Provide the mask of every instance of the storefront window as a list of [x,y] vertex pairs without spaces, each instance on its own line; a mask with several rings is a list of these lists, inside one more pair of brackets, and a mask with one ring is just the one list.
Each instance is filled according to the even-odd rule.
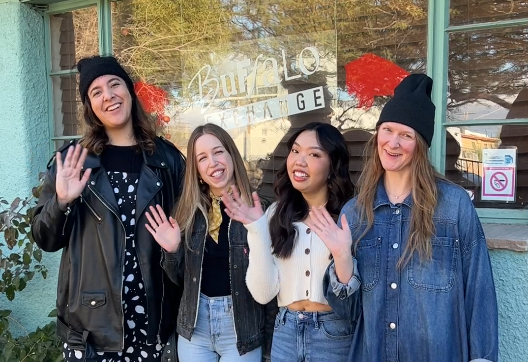
[[382,106],[388,100],[399,81],[410,72],[426,72],[427,1],[316,1],[293,1],[249,0],[215,1],[127,0],[114,3],[112,12],[114,53],[130,68],[145,86],[166,96],[157,98],[161,105],[152,108],[164,135],[184,151],[190,133],[197,126],[206,122],[217,123],[229,131],[238,146],[255,186],[266,196],[272,196],[273,176],[287,156],[286,141],[291,131],[310,121],[331,122],[344,133],[352,154],[351,173],[355,180],[359,174],[364,145],[370,136]]
[[528,3],[523,0],[451,0],[450,5],[451,25],[462,25],[466,24],[490,22],[502,20],[510,20],[528,17]]

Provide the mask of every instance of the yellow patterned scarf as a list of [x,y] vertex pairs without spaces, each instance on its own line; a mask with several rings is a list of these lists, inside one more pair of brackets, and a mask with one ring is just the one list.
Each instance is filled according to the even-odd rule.
[[[220,207],[221,197],[216,196],[210,191],[211,202],[212,200],[211,207],[208,214],[209,234],[216,243],[218,243],[218,239],[221,223],[222,225],[222,215]],[[231,189],[228,190],[229,194],[232,193]]]

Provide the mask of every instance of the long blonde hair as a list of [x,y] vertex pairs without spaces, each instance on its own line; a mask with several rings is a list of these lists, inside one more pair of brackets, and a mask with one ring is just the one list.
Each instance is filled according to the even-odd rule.
[[231,136],[222,128],[212,123],[208,123],[204,125],[197,127],[192,133],[189,139],[187,149],[186,169],[182,194],[174,212],[174,217],[178,224],[185,239],[187,247],[190,247],[190,237],[194,224],[196,212],[201,211],[206,219],[211,205],[211,199],[209,195],[209,187],[205,182],[201,183],[200,181],[195,150],[196,141],[203,135],[208,134],[217,138],[230,155],[233,161],[234,171],[234,181],[241,195],[248,204],[253,207],[253,199],[251,195],[252,190],[242,158]]
[[[402,268],[408,263],[414,252],[418,252],[421,260],[429,260],[432,256],[432,247],[430,239],[435,233],[433,218],[438,198],[438,192],[436,184],[437,179],[444,179],[444,177],[435,171],[428,158],[428,146],[422,137],[416,132],[416,146],[411,163],[411,181],[413,206],[411,212],[409,239],[403,254],[398,263],[398,268]],[[361,175],[358,181],[357,201],[356,206],[359,212],[359,219],[360,225],[366,221],[367,227],[358,235],[353,235],[355,248],[374,223],[374,212],[373,207],[378,183],[385,173],[379,156],[377,142],[378,132],[376,131],[367,143],[365,149],[365,161]]]

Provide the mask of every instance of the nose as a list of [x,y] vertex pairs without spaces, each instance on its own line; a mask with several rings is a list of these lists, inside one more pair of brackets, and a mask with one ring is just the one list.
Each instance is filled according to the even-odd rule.
[[306,165],[305,158],[303,155],[299,154],[298,154],[295,160],[295,164],[301,166],[302,166]]
[[388,144],[390,148],[398,148],[400,146],[399,143],[399,137],[396,135],[392,135],[389,140]]
[[111,89],[112,88],[106,87],[103,90],[103,94],[105,102],[106,101],[110,100],[115,97],[114,96],[114,95]]

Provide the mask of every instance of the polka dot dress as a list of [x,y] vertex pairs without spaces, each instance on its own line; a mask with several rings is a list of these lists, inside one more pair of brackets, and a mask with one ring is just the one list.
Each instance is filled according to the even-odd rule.
[[[146,343],[147,335],[146,294],[136,251],[134,238],[135,226],[136,190],[139,179],[139,173],[109,171],[108,176],[114,191],[121,214],[121,220],[125,228],[126,234],[125,259],[123,279],[123,292],[124,330],[125,335],[124,339],[125,349],[121,352],[98,352],[98,362],[156,362],[161,360],[163,345]],[[84,360],[84,351],[69,349],[64,343],[63,354],[65,362],[78,362]]]

